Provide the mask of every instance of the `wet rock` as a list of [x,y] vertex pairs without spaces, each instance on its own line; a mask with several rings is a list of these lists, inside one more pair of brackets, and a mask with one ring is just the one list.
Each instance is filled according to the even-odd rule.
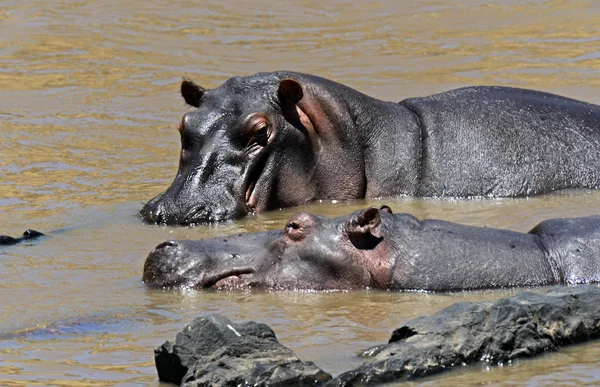
[[596,286],[587,285],[571,288],[556,288],[545,294],[525,292],[509,298],[504,298],[494,302],[458,303],[444,309],[432,316],[415,318],[394,331],[388,344],[368,349],[361,354],[369,360],[359,368],[342,374],[327,384],[327,386],[342,386],[371,385],[429,375],[451,369],[455,366],[478,361],[483,361],[497,364],[521,357],[533,356],[548,351],[554,351],[561,346],[600,337],[600,289]]
[[208,386],[311,386],[320,385],[331,379],[331,375],[323,371],[311,362],[303,362],[297,358],[293,351],[285,347],[278,342],[274,333],[267,325],[254,322],[234,323],[219,314],[196,319],[177,334],[175,342],[166,342],[155,350],[155,361],[160,380],[178,384],[185,387]]

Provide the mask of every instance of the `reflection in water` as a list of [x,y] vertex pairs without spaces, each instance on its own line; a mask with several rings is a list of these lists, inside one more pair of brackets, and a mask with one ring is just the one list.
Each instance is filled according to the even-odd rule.
[[[260,320],[272,326],[281,342],[335,375],[360,363],[354,355],[364,348],[387,341],[394,328],[417,315],[430,314],[454,302],[491,299],[514,294],[516,290],[446,294],[375,292],[296,293],[187,291],[170,292],[147,289],[140,281],[143,262],[150,249],[166,239],[214,237],[231,233],[282,228],[287,218],[300,209],[334,217],[370,205],[390,204],[395,212],[409,212],[421,218],[433,218],[526,231],[545,218],[600,213],[600,192],[561,192],[536,198],[462,201],[402,198],[341,203],[324,202],[247,217],[239,221],[206,227],[172,228],[143,225],[136,214],[144,202],[168,186],[176,173],[179,148],[176,124],[187,108],[178,94],[179,77],[187,75],[206,87],[214,87],[231,76],[283,69],[314,73],[346,84],[378,98],[396,100],[474,84],[498,84],[534,88],[600,103],[599,5],[593,1],[514,0],[491,5],[472,0],[457,3],[438,0],[381,2],[335,0],[326,4],[311,0],[296,2],[171,2],[13,1],[0,3],[0,177],[0,234],[18,235],[28,228],[48,231],[69,227],[39,243],[1,248],[0,385],[95,385],[157,385],[151,351],[200,314],[221,313],[234,320]],[[596,385],[600,376],[595,363],[600,347],[597,343],[569,348],[533,361],[522,361],[500,367],[468,367],[450,374],[408,384],[503,385]]]

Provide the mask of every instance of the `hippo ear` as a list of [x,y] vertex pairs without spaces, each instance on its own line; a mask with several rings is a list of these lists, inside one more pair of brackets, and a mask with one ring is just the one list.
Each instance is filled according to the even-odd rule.
[[282,107],[287,106],[294,105],[298,103],[303,97],[304,93],[301,85],[296,81],[292,79],[285,79],[280,82],[278,90],[278,95],[279,101]]
[[205,89],[186,77],[183,77],[180,89],[181,90],[181,94],[187,104],[196,108],[200,106],[200,101],[205,92]]
[[354,218],[349,222],[349,232],[355,234],[367,234],[372,236],[376,238],[382,238],[380,210],[375,208],[369,208],[362,211]]
[[375,248],[383,239],[383,234],[381,230],[381,223],[380,210],[374,208],[370,208],[362,211],[348,222],[347,227],[347,234],[350,241],[357,249],[364,250],[370,250]]
[[386,205],[382,205],[379,210],[381,211],[379,212],[386,212],[390,214],[392,214],[393,213],[391,208],[390,207]]

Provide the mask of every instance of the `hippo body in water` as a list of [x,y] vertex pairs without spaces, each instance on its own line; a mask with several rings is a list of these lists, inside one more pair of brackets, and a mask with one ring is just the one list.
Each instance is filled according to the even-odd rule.
[[486,86],[462,88],[426,97],[406,99],[398,103],[379,100],[327,79],[294,72],[280,71],[230,79],[218,87],[208,91],[185,78],[180,90],[186,102],[197,109],[184,115],[178,127],[181,137],[181,152],[178,172],[171,186],[146,204],[140,212],[143,218],[152,223],[183,224],[214,222],[238,218],[252,212],[302,205],[318,199],[340,200],[397,196],[456,197],[484,196],[493,197],[512,197],[538,194],[560,189],[581,187],[600,188],[600,106],[538,91],[504,87]]
[[0,235],[0,246],[5,245],[14,245],[26,240],[30,240],[39,238],[45,235],[39,231],[28,229],[19,237],[13,237],[6,235]]
[[144,267],[143,279],[149,286],[160,287],[224,288],[251,287],[274,289],[354,289],[367,288],[441,291],[596,282],[600,280],[600,215],[569,219],[552,219],[542,222],[527,233],[498,229],[468,226],[439,220],[420,220],[408,214],[392,214],[388,206],[380,209],[372,208],[334,219],[300,213],[293,216],[282,231],[251,233],[197,241],[167,241],[157,246],[147,257]]

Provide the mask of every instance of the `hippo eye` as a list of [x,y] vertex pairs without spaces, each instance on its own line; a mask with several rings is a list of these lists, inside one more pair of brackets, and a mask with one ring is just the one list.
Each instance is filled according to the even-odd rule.
[[247,132],[250,138],[249,139],[246,146],[248,148],[252,148],[256,145],[263,147],[267,145],[269,134],[270,136],[270,126],[268,122],[264,118],[260,118],[253,123],[250,127],[250,130]]
[[263,121],[261,121],[255,125],[254,130],[254,137],[259,145],[264,146],[266,145],[268,138],[268,130],[269,126],[267,122]]

